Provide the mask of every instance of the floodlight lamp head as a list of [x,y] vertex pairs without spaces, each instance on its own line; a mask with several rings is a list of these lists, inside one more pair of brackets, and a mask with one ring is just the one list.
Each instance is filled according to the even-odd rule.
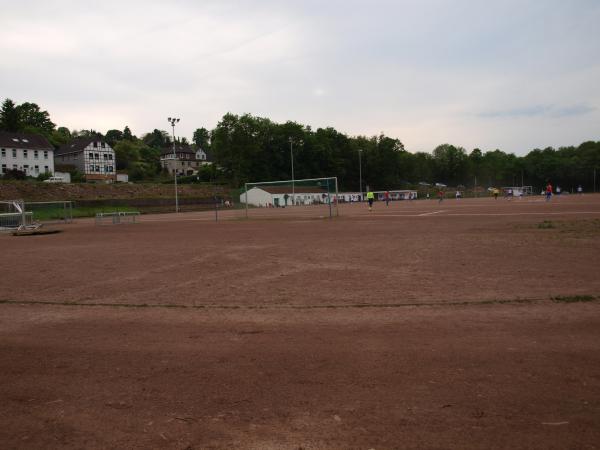
[[168,121],[171,122],[171,117],[168,117]]

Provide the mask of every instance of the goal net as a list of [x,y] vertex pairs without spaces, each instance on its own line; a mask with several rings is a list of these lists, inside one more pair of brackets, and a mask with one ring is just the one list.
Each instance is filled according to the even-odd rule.
[[339,215],[338,206],[339,195],[337,177],[321,178],[246,183],[239,198],[240,203],[243,207],[246,218],[313,217],[333,217]]

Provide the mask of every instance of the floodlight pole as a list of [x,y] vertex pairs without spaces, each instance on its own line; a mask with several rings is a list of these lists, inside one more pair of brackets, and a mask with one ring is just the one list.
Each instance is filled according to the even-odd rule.
[[295,191],[294,172],[294,168],[293,147],[293,140],[291,137],[289,138],[290,148],[291,166],[292,186],[292,206],[296,205],[295,204]]
[[180,212],[179,211],[178,196],[177,181],[177,162],[176,151],[175,134],[174,132],[175,128],[175,124],[181,120],[178,118],[173,118],[169,117],[168,120],[172,126],[173,140],[173,146],[174,170],[174,179],[175,195],[175,199],[176,213]]
[[362,163],[361,159],[362,149],[358,149],[359,159],[359,180],[360,198],[361,203],[363,199],[362,188]]
[[245,202],[246,220],[248,217],[248,183],[245,183]]

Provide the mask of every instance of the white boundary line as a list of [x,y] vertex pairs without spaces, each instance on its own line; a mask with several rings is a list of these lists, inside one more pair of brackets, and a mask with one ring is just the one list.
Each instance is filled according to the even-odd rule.
[[433,215],[445,212],[445,210],[439,210],[437,211],[430,212],[419,214],[417,215],[419,216],[426,216]]
[[[564,212],[533,212],[511,213],[450,213],[444,214],[439,217],[458,216],[512,216],[535,215],[564,215],[587,214],[600,214],[600,211],[566,211]],[[445,212],[443,211],[435,211],[437,212],[418,214],[368,214],[352,217],[427,217],[435,214]]]

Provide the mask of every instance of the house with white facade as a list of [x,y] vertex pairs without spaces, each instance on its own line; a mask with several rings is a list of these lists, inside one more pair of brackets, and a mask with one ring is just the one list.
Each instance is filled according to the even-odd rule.
[[172,176],[176,170],[177,175],[195,175],[201,166],[212,164],[208,155],[203,149],[199,148],[195,149],[188,145],[182,144],[176,144],[174,150],[172,146],[162,149],[160,159],[161,167],[166,170]]
[[0,132],[0,175],[4,175],[9,170],[18,170],[23,172],[28,176],[36,177],[42,173],[54,174],[54,147],[48,142],[46,138],[40,135],[32,134],[5,132]]
[[69,143],[60,147],[55,153],[55,166],[74,166],[77,170],[85,175],[86,181],[99,182],[112,182],[116,181],[116,159],[114,150],[103,140],[94,137],[80,138],[75,139]]
[[[327,191],[318,187],[312,187],[298,186],[294,188],[291,186],[267,186],[253,187],[247,191],[248,204],[258,207],[282,207],[294,205],[307,205],[327,203],[329,198]],[[246,194],[245,192],[240,195],[240,202],[246,204]]]

